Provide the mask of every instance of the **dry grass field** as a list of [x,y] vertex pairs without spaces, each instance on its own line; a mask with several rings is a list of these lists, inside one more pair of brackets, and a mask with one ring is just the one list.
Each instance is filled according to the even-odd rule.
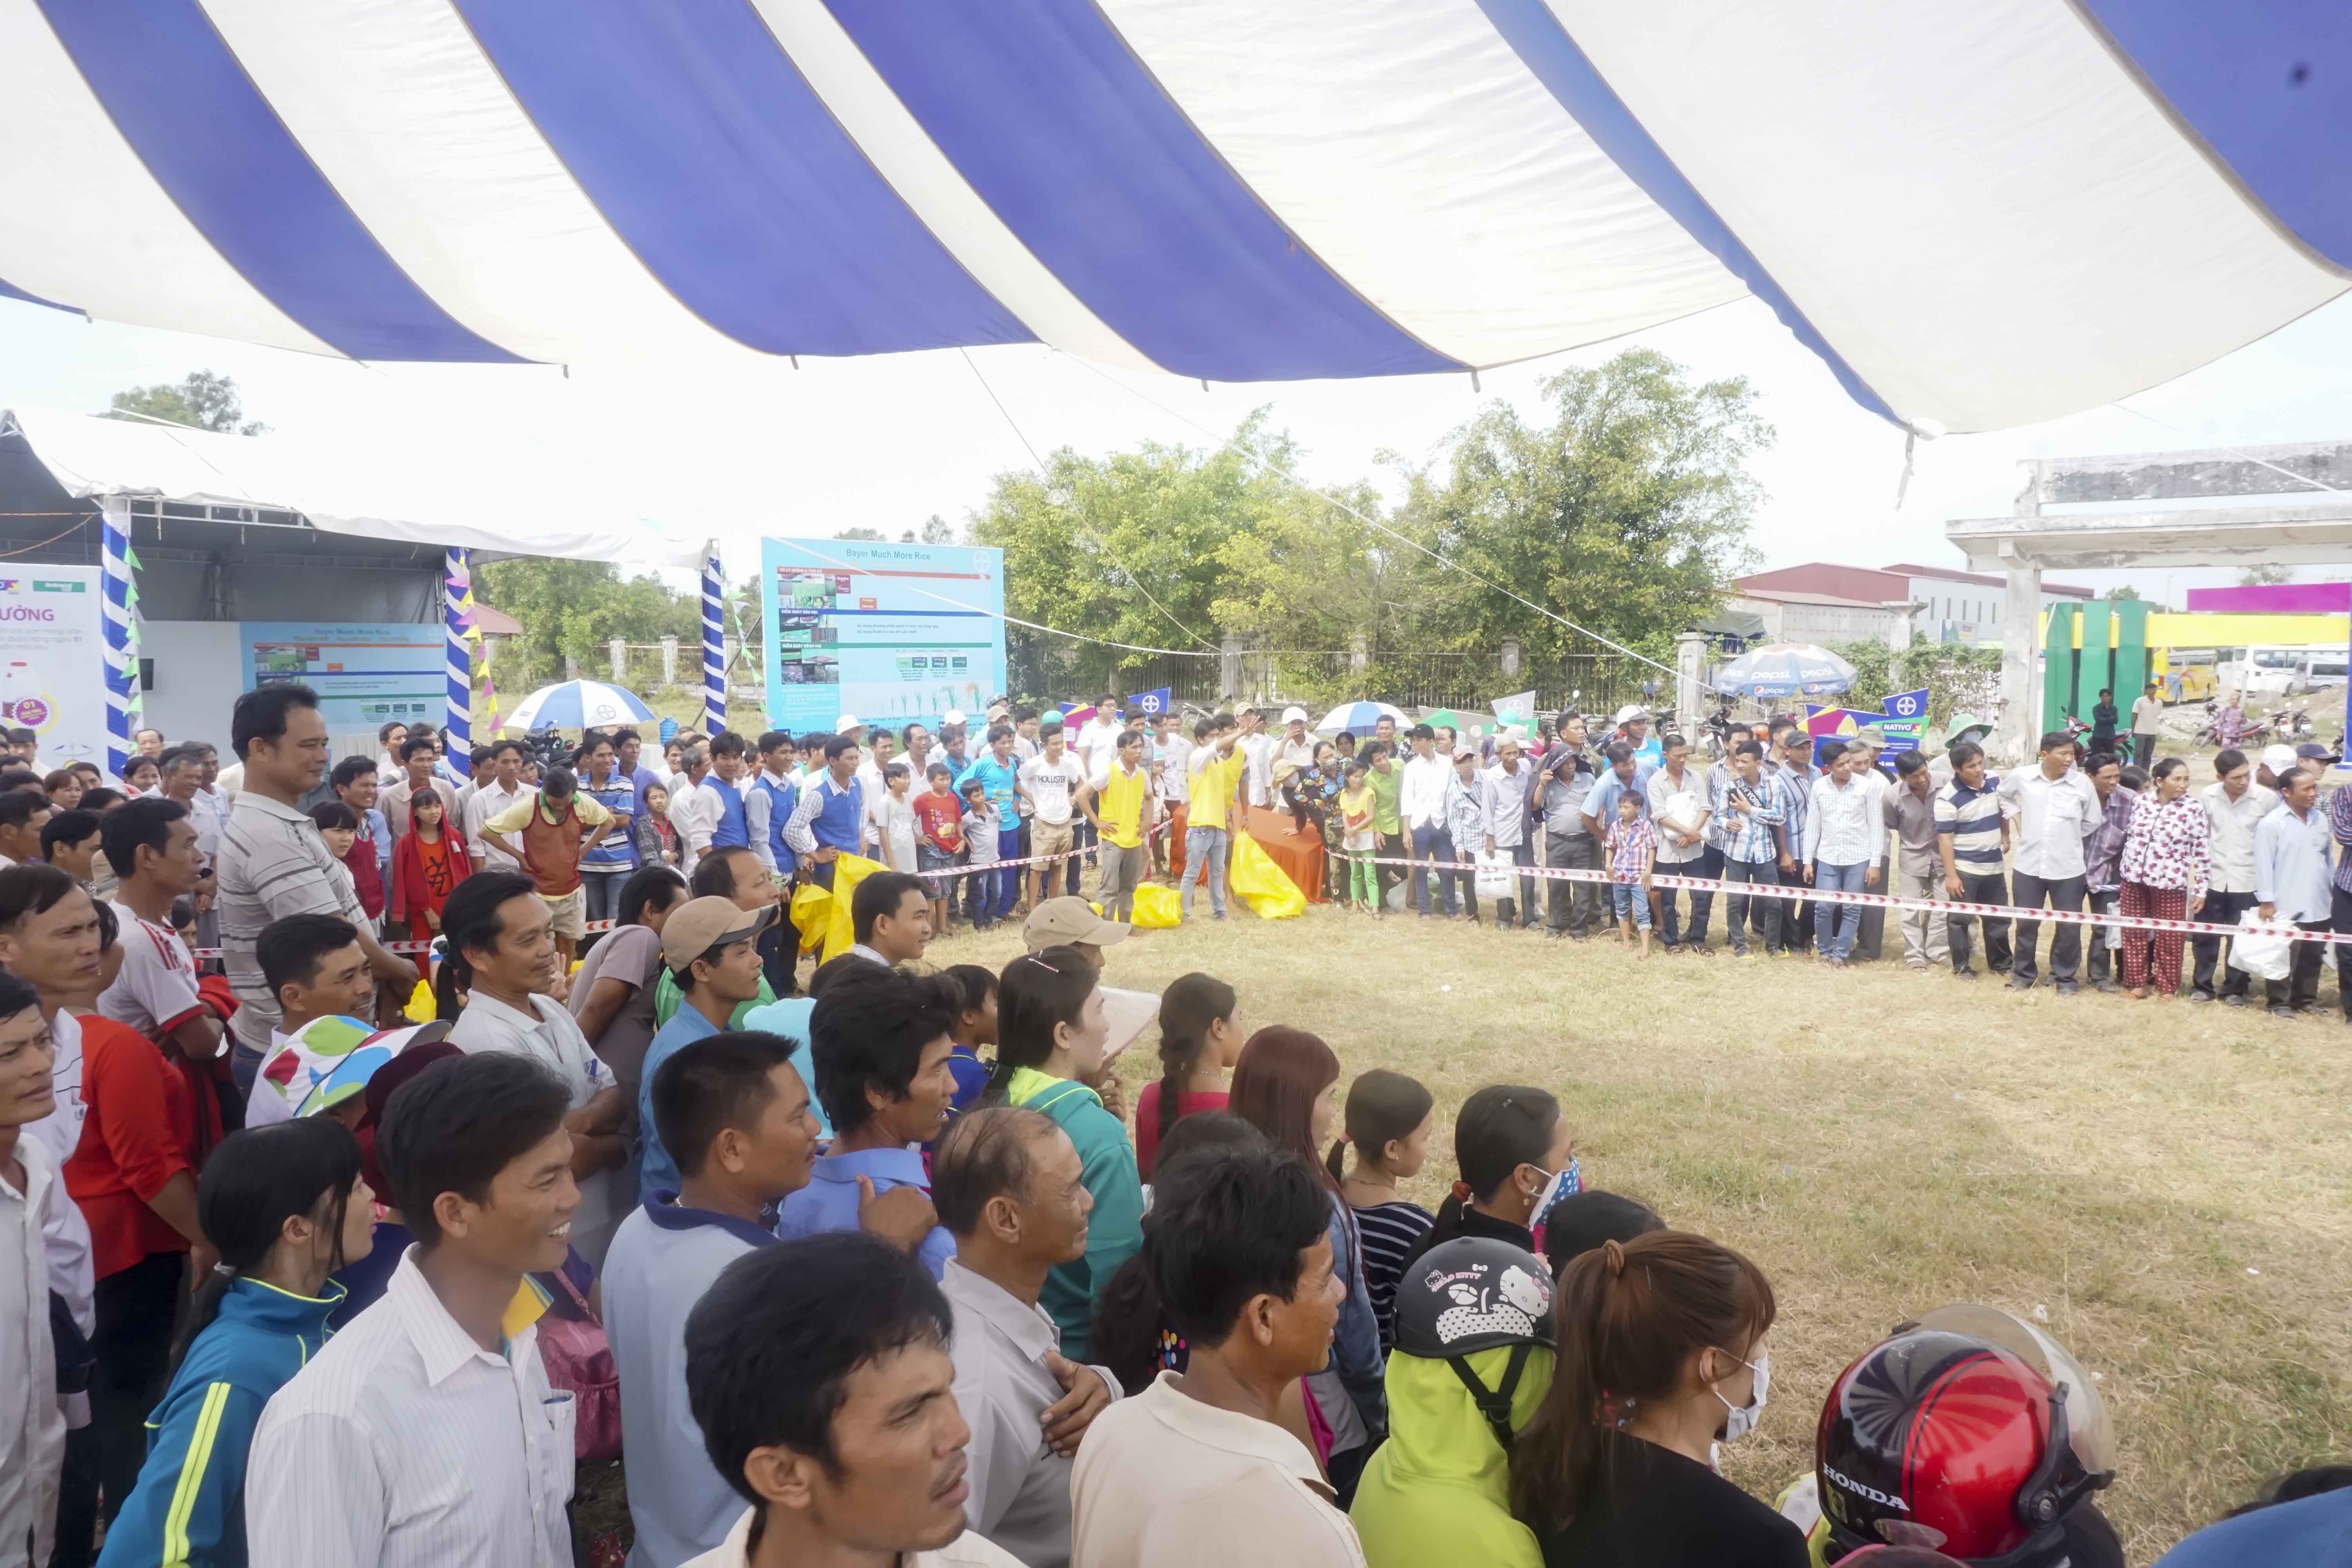
[[[1634,956],[1605,939],[1573,946],[1465,924],[1353,915],[1318,906],[1296,921],[1269,924],[1248,916],[1135,937],[1108,954],[1113,983],[1158,988],[1185,971],[1208,970],[1238,987],[1246,1027],[1279,1022],[1314,1028],[1352,1072],[1382,1065],[1419,1076],[1437,1094],[1442,1124],[1414,1196],[1433,1208],[1453,1178],[1451,1110],[1479,1084],[1515,1079],[1551,1089],[1572,1117],[1586,1184],[1641,1197],[1670,1220],[1748,1252],[1779,1293],[1771,1408],[1759,1433],[1727,1453],[1734,1479],[1764,1494],[1807,1468],[1819,1404],[1841,1366],[1906,1314],[1948,1301],[1984,1301],[2045,1322],[2097,1374],[2118,1428],[2122,1471],[2105,1502],[2140,1564],[2282,1470],[2352,1452],[2352,1156],[2344,1108],[2352,1097],[2352,1034],[2334,1014],[2290,1022],[2251,1009],[2004,989],[1882,963],[1833,973],[1805,960]],[[1020,949],[1012,928],[939,941],[929,959],[1000,965]],[[1150,1030],[1120,1064],[1130,1095],[1158,1071]]]

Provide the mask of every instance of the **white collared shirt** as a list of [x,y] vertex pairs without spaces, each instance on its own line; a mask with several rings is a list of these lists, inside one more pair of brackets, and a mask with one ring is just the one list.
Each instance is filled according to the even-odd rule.
[[[578,1024],[564,1005],[543,994],[530,997],[536,1016],[524,1015],[480,989],[473,990],[460,1016],[452,1026],[446,1039],[469,1054],[499,1049],[527,1056],[551,1068],[570,1089],[572,1109],[577,1110],[617,1080],[592,1049]],[[600,1271],[613,1234],[635,1195],[626,1164],[617,1170],[601,1172],[578,1179],[580,1205],[572,1223],[572,1243]]]
[[2278,793],[2251,781],[2242,795],[2232,802],[2218,781],[2198,791],[2208,819],[2209,892],[2250,893],[2254,889],[2254,831],[2262,820],[2282,802]]
[[1118,1564],[1124,1568],[1197,1568],[1201,1564],[1280,1563],[1285,1568],[1363,1568],[1365,1559],[1353,1525],[1339,1510],[1313,1455],[1281,1426],[1193,1400],[1175,1386],[1176,1374],[1164,1372],[1150,1388],[1098,1415],[1080,1447],[1072,1479],[1074,1559],[1083,1564]]
[[[944,1548],[899,1554],[900,1568],[1024,1568],[1019,1561],[968,1529]],[[757,1510],[746,1510],[739,1518],[720,1546],[691,1560],[684,1568],[749,1568],[751,1528]]]
[[[971,1431],[966,1514],[970,1526],[1033,1568],[1063,1568],[1070,1562],[1071,1459],[1056,1455],[1040,1441],[1040,1416],[1066,1394],[1045,1361],[1059,1346],[1058,1329],[1043,1308],[1024,1304],[1003,1288],[950,1258],[940,1283],[954,1312],[954,1395]],[[1116,1402],[1122,1394],[1117,1377],[1106,1368],[1092,1367]]]
[[[1402,763],[1399,805],[1400,815],[1407,830],[1433,826],[1444,826],[1446,788],[1454,779],[1454,768],[1451,759],[1436,755],[1424,758],[1416,753]],[[1481,847],[1463,847],[1473,852]]]
[[2102,822],[2105,811],[2088,777],[2072,766],[2055,781],[2047,777],[2037,764],[2005,774],[1997,792],[2004,813],[2018,823],[2010,862],[2013,872],[2045,880],[2059,880],[2086,875],[2085,839]]
[[18,1137],[16,1154],[26,1176],[21,1191],[0,1175],[0,1563],[18,1564],[29,1539],[33,1563],[47,1563],[52,1547],[68,1422],[58,1396],[48,1298],[52,1281],[46,1240],[49,1210],[58,1204],[72,1208],[44,1140]]
[[1850,778],[1841,786],[1832,774],[1824,773],[1815,778],[1809,795],[1803,859],[1834,866],[1883,865],[1885,850],[1885,836],[1877,793],[1863,781]]
[[567,1512],[574,1472],[573,1400],[548,1384],[532,1325],[506,1342],[504,1356],[483,1351],[448,1313],[418,1268],[413,1246],[393,1273],[383,1297],[360,1313],[269,1401],[255,1434],[245,1475],[247,1549],[253,1568],[571,1568],[572,1556]]
[[464,805],[464,836],[478,869],[499,870],[519,870],[520,865],[509,852],[487,842],[484,831],[487,823],[513,805],[531,797],[536,792],[518,780],[512,790],[501,789],[494,779],[482,782]]

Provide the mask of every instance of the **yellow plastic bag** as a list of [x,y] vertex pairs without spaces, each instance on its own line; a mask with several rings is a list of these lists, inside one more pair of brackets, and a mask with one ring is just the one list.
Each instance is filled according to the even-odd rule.
[[1254,839],[1245,833],[1234,837],[1228,879],[1232,890],[1260,918],[1273,920],[1293,918],[1305,910],[1307,897]]
[[410,1023],[421,1025],[434,1021],[437,1016],[437,1005],[431,985],[421,979],[405,1005],[404,1015]]
[[801,946],[803,951],[812,951],[821,946],[830,920],[833,900],[831,891],[812,882],[798,885],[792,896],[788,911],[789,921],[801,936]]
[[1146,883],[1137,888],[1134,894],[1132,924],[1138,929],[1148,930],[1174,929],[1181,924],[1181,898],[1178,889],[1153,883]]
[[793,894],[790,913],[792,923],[802,937],[803,949],[817,949],[820,963],[830,961],[855,944],[852,906],[855,889],[867,876],[887,869],[879,862],[844,852],[834,859],[834,884],[830,891],[813,883],[803,884]]

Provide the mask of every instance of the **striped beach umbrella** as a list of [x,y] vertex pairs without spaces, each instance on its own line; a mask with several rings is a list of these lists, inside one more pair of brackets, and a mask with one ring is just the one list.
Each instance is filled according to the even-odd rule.
[[529,731],[550,727],[565,730],[583,729],[592,726],[652,721],[656,716],[642,700],[628,689],[602,682],[582,679],[558,683],[538,689],[523,700],[499,728]]

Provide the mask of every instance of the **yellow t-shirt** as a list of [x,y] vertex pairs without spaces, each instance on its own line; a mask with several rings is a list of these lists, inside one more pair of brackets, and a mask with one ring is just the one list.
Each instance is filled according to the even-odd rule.
[[1190,794],[1187,820],[1188,826],[1223,830],[1228,826],[1229,809],[1248,761],[1237,745],[1229,756],[1220,757],[1213,743],[1197,747],[1189,773]]
[[1149,771],[1139,766],[1131,776],[1114,764],[1097,787],[1097,814],[1102,820],[1104,837],[1112,844],[1124,849],[1140,846],[1142,809],[1150,789]]
[[[486,830],[505,833],[519,832],[530,824],[534,809],[544,811],[545,797],[536,791],[495,816],[487,819],[483,825]],[[583,791],[575,791],[570,802],[583,826],[596,826],[610,823],[614,817],[609,810]],[[544,819],[551,822],[561,819],[550,814]]]

